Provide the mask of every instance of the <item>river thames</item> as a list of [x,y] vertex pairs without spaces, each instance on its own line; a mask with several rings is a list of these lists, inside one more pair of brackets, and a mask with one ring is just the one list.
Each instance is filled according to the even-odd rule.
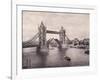
[[[85,54],[85,49],[71,48],[69,48],[65,50],[60,51],[57,47],[53,47],[49,48],[49,53],[48,51],[47,55],[40,55],[36,53],[36,49],[35,47],[33,48],[23,48],[22,65],[23,69],[39,68],[58,67],[70,67],[79,66],[77,67],[82,66],[89,66],[89,55],[87,54]],[[69,59],[68,61],[66,58],[67,56]]]

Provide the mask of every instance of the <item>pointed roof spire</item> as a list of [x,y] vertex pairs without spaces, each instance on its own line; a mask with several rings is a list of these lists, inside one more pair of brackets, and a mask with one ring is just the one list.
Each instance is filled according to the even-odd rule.
[[42,20],[40,26],[43,27],[44,27],[44,24]]
[[42,22],[41,20],[41,25],[45,26],[44,25],[43,20]]
[[61,30],[64,30],[63,26],[61,26]]
[[41,24],[43,24],[43,21],[41,21]]

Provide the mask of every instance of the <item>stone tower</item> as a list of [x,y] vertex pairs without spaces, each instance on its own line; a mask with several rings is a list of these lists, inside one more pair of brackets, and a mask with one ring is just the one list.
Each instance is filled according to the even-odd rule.
[[48,48],[47,50],[46,39],[46,28],[44,24],[43,23],[42,21],[38,29],[39,31],[39,41],[40,51],[43,52],[47,52]]

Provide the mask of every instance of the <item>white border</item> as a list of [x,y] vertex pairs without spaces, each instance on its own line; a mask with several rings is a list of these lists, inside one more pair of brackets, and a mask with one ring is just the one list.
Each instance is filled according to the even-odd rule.
[[[95,25],[96,17],[96,10],[92,7],[82,7],[76,6],[62,5],[64,6],[60,5],[59,6],[57,5],[40,5],[42,6],[34,4],[33,5],[27,4],[29,5],[22,4],[18,4],[20,5],[13,6],[12,23],[12,79],[14,80],[16,79],[20,80],[18,79],[24,80],[29,78],[29,79],[45,77],[62,76],[67,76],[65,75],[73,76],[71,75],[75,76],[78,75],[76,76],[83,75],[92,74],[96,73],[97,69],[96,63],[97,61],[96,56],[97,58],[96,54],[97,56],[96,49],[96,23]],[[22,35],[21,37],[22,33],[22,19],[21,21],[22,17],[22,10],[26,10],[39,11],[45,11],[60,12],[64,12],[81,13],[89,13],[90,15],[90,45],[91,43],[90,48],[90,66],[76,67],[69,67],[55,68],[35,69],[30,69],[22,70],[22,42],[21,43]]]

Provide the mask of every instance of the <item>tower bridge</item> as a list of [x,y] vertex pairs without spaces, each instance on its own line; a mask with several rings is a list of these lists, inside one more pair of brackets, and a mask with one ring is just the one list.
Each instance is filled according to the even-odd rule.
[[[50,42],[50,40],[47,41],[46,36],[47,32],[49,34],[58,34],[59,36],[59,41],[58,39],[54,39],[57,43],[59,45],[59,49],[66,48],[67,48],[67,44],[69,40],[69,39],[66,34],[66,30],[62,27],[61,28],[59,31],[55,31],[47,30],[47,29],[43,23],[42,21],[41,24],[38,28],[38,33],[31,39],[22,43],[22,47],[24,48],[33,47],[37,47],[37,50],[41,52],[47,52],[48,50],[48,45]],[[35,44],[37,37],[38,39],[38,45],[36,42]],[[52,37],[51,40],[53,39]]]

